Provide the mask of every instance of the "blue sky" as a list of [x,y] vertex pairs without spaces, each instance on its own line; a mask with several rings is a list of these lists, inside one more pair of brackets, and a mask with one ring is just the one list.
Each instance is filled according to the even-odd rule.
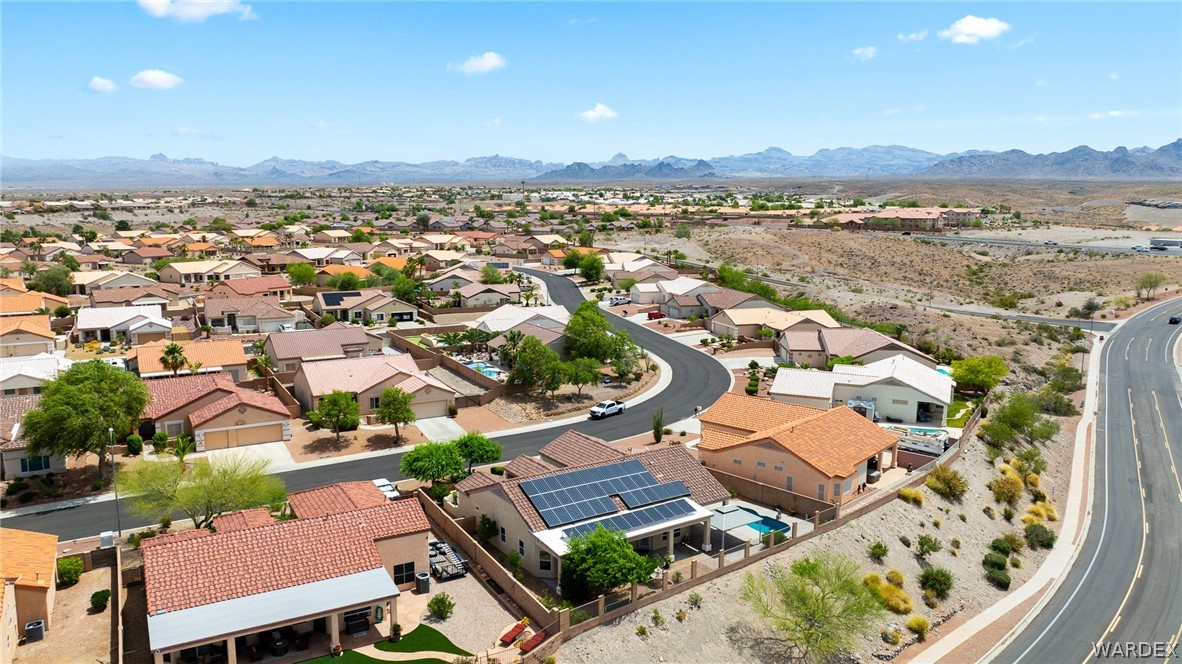
[[1098,149],[1162,145],[1182,136],[1182,3],[1111,3],[783,3],[350,3],[145,0],[141,2],[5,2],[2,8],[3,154],[29,158],[86,158],[110,155],[200,157],[241,167],[268,158],[423,161],[498,154],[551,161],[602,161],[621,150],[633,158],[722,156],[778,146],[799,155],[830,147],[901,144],[942,153],[969,149],[1061,151],[1084,143]]

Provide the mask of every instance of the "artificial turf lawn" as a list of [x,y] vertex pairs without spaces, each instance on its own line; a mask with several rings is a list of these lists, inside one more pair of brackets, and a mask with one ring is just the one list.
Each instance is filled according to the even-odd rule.
[[451,643],[447,637],[437,630],[425,624],[421,624],[412,631],[402,636],[401,640],[395,643],[383,640],[376,643],[375,648],[387,652],[394,652],[407,653],[433,651],[465,656],[472,656],[469,652],[463,650]]

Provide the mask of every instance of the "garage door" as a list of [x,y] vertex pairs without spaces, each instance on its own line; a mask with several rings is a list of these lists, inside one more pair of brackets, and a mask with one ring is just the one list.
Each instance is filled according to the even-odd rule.
[[283,441],[283,424],[277,423],[266,425],[216,431],[205,431],[204,436],[204,445],[206,450],[231,448],[246,445]]
[[447,415],[447,402],[442,400],[433,402],[412,403],[412,410],[414,410],[416,417],[422,419],[434,417],[442,417]]
[[392,313],[392,317],[397,321],[410,321],[414,320],[415,312],[411,311],[397,311]]

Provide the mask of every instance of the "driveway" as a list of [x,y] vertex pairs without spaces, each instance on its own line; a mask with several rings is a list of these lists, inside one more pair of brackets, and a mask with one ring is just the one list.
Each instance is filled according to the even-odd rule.
[[433,441],[442,441],[451,440],[467,433],[454,419],[447,417],[435,417],[416,420],[415,424],[428,440]]

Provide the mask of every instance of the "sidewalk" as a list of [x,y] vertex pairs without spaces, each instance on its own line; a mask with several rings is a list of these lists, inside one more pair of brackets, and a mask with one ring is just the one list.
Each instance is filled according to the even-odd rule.
[[[1100,359],[1104,345],[1097,333],[1091,353],[1083,413],[1091,415],[1081,419],[1076,431],[1069,493],[1060,534],[1053,549],[1035,574],[1018,589],[971,618],[918,654],[914,661],[958,663],[969,661],[985,661],[1005,647],[1042,609],[1062,583],[1077,558],[1090,526],[1091,509],[1094,486],[1095,449],[1093,435],[1099,388]],[[999,642],[998,629],[1008,629]],[[1103,334],[1106,340],[1111,332]]]

